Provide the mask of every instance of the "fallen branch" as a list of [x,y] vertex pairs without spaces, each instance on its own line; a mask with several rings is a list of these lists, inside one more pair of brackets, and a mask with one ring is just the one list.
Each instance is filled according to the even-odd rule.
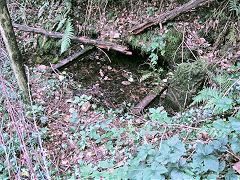
[[155,18],[152,20],[148,20],[148,21],[141,24],[131,29],[129,32],[135,35],[138,34],[147,28],[148,28],[154,25],[166,23],[169,20],[173,19],[179,15],[180,14],[189,10],[193,8],[195,8],[199,6],[203,3],[209,2],[215,0],[193,0],[189,2],[168,12],[161,14],[156,18]]
[[88,55],[89,54],[94,51],[95,48],[93,46],[89,46],[91,47],[88,47],[79,52],[78,52],[67,58],[54,65],[49,71],[49,72],[56,71],[54,70],[58,69],[68,66],[73,63],[76,59],[83,58],[83,57]]
[[167,85],[163,88],[159,87],[161,88],[157,87],[153,90],[139,103],[133,108],[132,107],[132,111],[133,113],[138,115],[141,114],[141,113],[146,106],[151,102],[158,96],[159,96],[167,89],[169,84]]
[[[129,55],[132,55],[132,52],[128,50],[128,47],[120,45],[119,45],[109,42],[102,41],[90,39],[85,37],[82,37],[72,36],[72,40],[75,40],[85,44],[93,45],[98,47],[101,48],[109,50],[110,49],[121,52],[122,53]],[[38,33],[38,34],[42,34],[46,36],[49,36],[55,38],[61,38],[65,35],[64,34],[57,32],[53,32],[47,31],[43,29],[39,28],[35,28],[23,25],[12,23],[13,27],[18,29],[22,31]]]
[[213,45],[213,50],[214,52],[223,40],[227,32],[227,30],[229,26],[230,18],[229,19],[226,23],[223,30],[222,30],[217,39]]

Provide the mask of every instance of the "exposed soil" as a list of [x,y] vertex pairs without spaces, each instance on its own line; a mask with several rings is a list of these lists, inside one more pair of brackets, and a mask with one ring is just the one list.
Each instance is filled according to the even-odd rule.
[[117,108],[121,107],[123,102],[134,104],[137,104],[144,97],[148,94],[150,90],[154,88],[154,86],[152,83],[152,78],[147,79],[146,81],[140,82],[139,80],[141,75],[140,71],[146,69],[141,63],[139,59],[144,57],[135,57],[135,63],[133,57],[125,56],[117,55],[119,56],[113,56],[111,55],[107,57],[103,54],[95,53],[95,54],[80,61],[71,66],[66,69],[67,72],[72,72],[74,80],[78,82],[82,85],[81,90],[78,89],[74,89],[74,95],[80,96],[84,94],[94,97],[91,99],[97,104],[102,105],[106,107],[113,108]]

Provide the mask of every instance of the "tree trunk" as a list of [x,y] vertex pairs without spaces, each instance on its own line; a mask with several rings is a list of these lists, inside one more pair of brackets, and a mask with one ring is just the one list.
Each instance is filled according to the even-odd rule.
[[22,90],[24,94],[24,98],[28,101],[29,97],[28,95],[27,80],[23,64],[22,60],[23,61],[21,53],[18,47],[15,35],[13,29],[10,17],[5,0],[0,0],[0,31],[4,41],[5,45],[7,49],[8,53],[11,63],[12,68],[18,83],[20,90]]

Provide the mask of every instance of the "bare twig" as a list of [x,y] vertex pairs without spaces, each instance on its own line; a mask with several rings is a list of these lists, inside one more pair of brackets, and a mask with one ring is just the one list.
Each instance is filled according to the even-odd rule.
[[138,34],[147,28],[151,27],[152,26],[156,25],[160,22],[161,24],[165,23],[169,20],[173,19],[179,15],[180,14],[189,10],[193,8],[195,8],[199,6],[203,3],[214,1],[215,0],[193,0],[189,2],[168,12],[160,14],[158,17],[152,20],[148,20],[145,22],[130,30],[128,31],[135,35]]
[[[107,42],[98,40],[90,39],[86,37],[82,37],[72,36],[71,39],[74,40],[78,41],[82,43],[96,46],[100,48],[107,49],[107,50],[111,49],[128,55],[132,55],[132,54],[131,50],[130,52],[127,46],[118,45],[110,42]],[[18,29],[22,31],[31,32],[36,33],[55,38],[61,38],[65,35],[64,34],[57,32],[46,31],[46,30],[39,28],[35,28],[27,26],[14,23],[12,23],[13,27]]]
[[110,58],[107,54],[107,53],[102,50],[102,49],[97,47],[98,51],[99,50],[106,56],[110,63],[111,63],[111,59]]
[[[33,113],[33,119],[34,123],[35,131],[37,132],[38,140],[42,156],[43,164],[44,164],[44,168],[46,175],[47,179],[50,180],[51,180],[50,174],[47,166],[46,156],[45,152],[43,148],[41,136],[37,126],[36,120],[36,116],[35,113]],[[34,112],[33,106],[33,103],[30,90],[30,86],[29,82],[30,76],[29,70],[26,66],[27,70],[28,82],[28,88],[30,103],[32,110],[32,112]]]

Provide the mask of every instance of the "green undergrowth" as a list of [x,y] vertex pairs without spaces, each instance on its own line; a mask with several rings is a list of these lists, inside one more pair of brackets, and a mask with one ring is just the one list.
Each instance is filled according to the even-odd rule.
[[[182,32],[179,31],[174,28],[170,28],[167,32],[160,35],[157,29],[153,30],[150,30],[144,33],[136,35],[131,36],[128,41],[132,47],[140,50],[142,54],[149,54],[149,60],[150,60],[149,64],[151,68],[155,71],[158,71],[155,66],[160,62],[158,61],[162,61],[166,62],[161,64],[166,64],[171,67],[182,62],[182,61],[187,62],[188,62],[192,55],[189,49],[185,47],[182,49],[182,45],[183,37]],[[182,58],[182,52],[184,49],[184,53]]]
[[[18,115],[13,122],[13,118],[5,105],[6,99],[2,93],[0,112],[2,116],[1,133],[2,140],[0,151],[1,158],[0,169],[0,179],[10,179],[19,173],[20,178],[26,178],[31,176],[30,166],[26,160],[20,161],[23,146],[22,137],[30,155],[31,164],[36,177],[42,179],[47,179],[46,168],[53,179],[167,179],[238,179],[234,164],[238,162],[238,158],[240,151],[240,114],[239,107],[240,75],[238,71],[240,66],[232,66],[230,71],[218,72],[213,76],[216,86],[203,89],[194,99],[195,106],[172,117],[160,107],[150,108],[144,117],[139,118],[131,114],[131,104],[123,103],[122,109],[110,109],[95,105],[86,113],[78,111],[82,106],[91,101],[91,97],[85,95],[72,97],[64,99],[70,108],[61,112],[46,113],[46,108],[54,108],[48,105],[42,105],[41,101],[50,101],[59,90],[66,85],[73,82],[69,81],[67,74],[62,74],[58,76],[46,77],[43,72],[32,69],[34,73],[33,79],[38,79],[36,86],[42,89],[43,96],[31,106],[22,111],[22,116]],[[44,146],[53,140],[52,133],[48,126],[54,119],[65,119],[70,112],[70,117],[67,123],[67,139],[75,144],[76,148],[72,153],[80,158],[65,171],[60,170],[65,167],[54,163],[51,155],[42,156],[36,155],[35,150],[40,148],[39,135]],[[18,123],[29,127],[36,121],[38,131],[25,129],[20,136],[17,129],[10,130],[11,124]],[[58,150],[64,154],[68,146],[65,142],[61,142],[62,150]],[[9,94],[11,102],[15,102],[13,96]],[[4,66],[2,72],[8,73]],[[103,154],[99,159],[98,154]]]
[[[240,68],[240,64],[231,67],[226,70],[218,70],[208,73],[211,85],[205,87],[193,98],[193,102],[190,107],[181,113],[170,115],[161,106],[149,109],[141,116],[136,116],[131,112],[132,105],[123,102],[120,109],[111,109],[94,103],[91,96],[84,94],[80,96],[72,96],[69,92],[70,85],[73,89],[82,89],[81,85],[77,84],[67,73],[63,72],[59,74],[49,74],[44,69],[30,68],[28,76],[32,87],[32,104],[28,105],[22,103],[21,94],[17,89],[16,83],[7,58],[0,56],[2,61],[0,75],[0,114],[1,118],[0,135],[0,179],[81,179],[143,180],[180,179],[227,179],[235,180],[239,179],[239,169],[238,165],[240,154]],[[154,72],[160,70],[155,68],[160,55],[172,61],[178,56],[176,52],[182,41],[182,34],[174,29],[170,29],[167,33],[160,36],[156,31],[149,31],[142,35],[132,36],[129,41],[133,47],[138,48],[149,54],[150,66]],[[44,28],[48,30],[55,30],[66,34],[61,42],[61,52],[66,51],[70,44],[70,38],[73,34],[72,22],[69,13],[72,9],[69,1],[63,1],[60,11],[58,5],[43,1],[35,3],[39,10],[33,21],[45,25]],[[41,49],[50,50],[53,42],[43,38],[34,38],[31,43],[36,42]],[[239,2],[231,0],[231,10],[239,16]],[[26,20],[24,16],[13,15],[17,23]],[[113,1],[98,0],[92,2],[101,4],[113,3]],[[91,102],[91,109],[85,112],[80,110]],[[148,13],[154,13],[154,9],[149,8]],[[22,14],[26,14],[24,8],[21,8]]]
[[[165,61],[167,61],[170,66],[172,66],[182,62],[182,61],[186,62],[190,59],[191,53],[188,48],[186,48],[182,49],[183,36],[182,32],[181,32],[174,28],[170,28],[166,35],[166,39],[165,40],[166,44],[165,53],[163,57]],[[183,58],[182,60],[182,51],[184,51]]]
[[156,69],[157,62],[158,64],[159,55],[162,56],[165,54],[165,46],[164,39],[166,35],[164,34],[160,36],[158,32],[159,31],[148,31],[148,32],[134,36],[131,36],[128,41],[130,41],[129,42],[133,48],[140,49],[142,54],[149,54],[149,60],[150,60],[149,64],[151,68],[154,71],[158,71],[160,70]]

